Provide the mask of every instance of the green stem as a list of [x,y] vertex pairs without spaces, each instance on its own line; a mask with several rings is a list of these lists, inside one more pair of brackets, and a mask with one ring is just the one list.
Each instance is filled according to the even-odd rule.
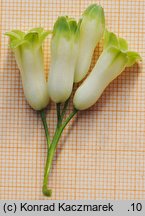
[[66,112],[66,110],[67,108],[69,103],[70,97],[65,101],[64,105],[61,116],[62,120],[64,116]]
[[49,148],[50,147],[50,143],[51,143],[50,137],[47,124],[45,112],[44,110],[41,110],[40,113],[44,128],[47,142],[47,147]]
[[43,194],[50,197],[52,193],[51,189],[49,189],[47,188],[48,180],[49,175],[53,159],[57,145],[63,131],[66,126],[73,117],[77,112],[79,110],[74,109],[72,113],[69,116],[60,126],[60,123],[58,127],[58,124],[52,141],[52,142],[50,146],[50,148],[47,154],[47,162],[46,162],[44,178],[43,185]]
[[57,112],[57,127],[59,127],[60,126],[62,121],[60,108],[61,104],[59,103],[56,104]]

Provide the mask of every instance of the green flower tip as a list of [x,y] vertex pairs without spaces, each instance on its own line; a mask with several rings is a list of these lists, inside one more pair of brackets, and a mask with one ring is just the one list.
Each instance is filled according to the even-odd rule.
[[122,38],[117,37],[116,34],[112,33],[114,32],[110,32],[107,30],[105,30],[104,37],[104,48],[110,47],[111,46],[115,47],[119,49],[123,52],[127,51],[128,49],[128,44],[126,40]]
[[73,34],[75,34],[77,30],[78,26],[78,25],[75,19],[71,18],[68,18],[68,22],[70,30],[72,33]]
[[58,17],[58,18],[55,23],[53,29],[53,33],[54,35],[58,33],[60,34],[61,33],[68,32],[69,30],[69,26],[67,20],[67,18],[63,16],[62,17]]
[[115,36],[117,35],[112,32],[107,31],[109,30],[105,30],[104,37],[104,49],[109,49],[107,48],[113,47],[126,55],[127,55],[128,60],[127,65],[129,67],[136,63],[137,62],[142,60],[142,59],[139,53],[133,51],[129,51],[128,48],[128,44],[126,40],[122,38]]
[[99,5],[95,4],[92,4],[88,7],[87,7],[83,14],[83,16],[85,16],[91,19],[98,19],[102,21],[104,23],[105,23],[105,19],[104,12],[103,8]]
[[44,29],[40,27],[41,28],[34,28],[30,30],[26,33],[18,30],[13,30],[9,32],[6,32],[5,35],[9,36],[10,40],[10,48],[13,49],[14,49],[23,44],[34,45],[34,44],[37,45],[35,44],[41,45],[42,43],[48,35],[49,33],[50,35],[51,31],[44,31]]
[[78,29],[78,24],[75,19],[71,18],[70,18],[67,16],[61,16],[60,18],[59,16],[55,23],[53,29],[53,33],[54,37],[56,34],[58,37],[61,36],[68,38],[68,39],[75,35]]

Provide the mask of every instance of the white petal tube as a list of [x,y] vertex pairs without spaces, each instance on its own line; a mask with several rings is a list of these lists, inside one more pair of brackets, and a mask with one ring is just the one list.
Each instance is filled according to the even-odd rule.
[[77,32],[78,26],[75,20],[67,17],[58,17],[58,18],[54,25],[53,32],[53,36],[51,42],[51,53],[52,57],[51,60],[51,64],[48,81],[48,89],[51,99],[56,103],[62,103],[66,101],[69,97],[72,91],[73,84],[74,78],[74,74],[76,62],[78,47]]
[[88,108],[94,105],[110,82],[116,78],[124,69],[128,61],[127,54],[122,52],[115,48],[110,48],[106,50],[104,50],[91,73],[90,74],[87,78],[77,90],[74,96],[73,103],[74,103],[74,107],[79,110],[83,110]]
[[49,101],[49,97],[48,93],[47,84],[44,72],[43,56],[42,49],[42,44],[43,42],[50,32],[51,31],[46,31],[45,32],[43,28],[34,28],[32,29],[26,33],[23,32],[18,30],[13,30],[5,34],[10,37],[10,46],[13,51],[14,52],[17,64],[20,71],[22,80],[24,93],[27,100],[31,107],[36,110],[41,110],[46,107]]
[[36,110],[40,110],[46,107],[49,101],[49,97],[48,92],[46,80],[45,76],[44,71],[43,59],[42,48],[35,49],[35,50],[27,48],[28,47],[22,45],[21,47],[16,48],[15,53],[16,60],[19,68],[20,70],[23,86],[25,96],[28,102],[32,108]]
[[59,103],[64,102],[68,99],[72,91],[74,75],[74,70],[76,58],[76,55],[73,46],[72,42],[71,42],[65,38],[61,38],[59,43],[57,48],[55,42],[56,41],[52,41],[52,49],[51,47],[52,59],[51,66],[49,74],[48,85],[48,90],[51,98],[55,103]]
[[105,21],[103,8],[101,6],[93,5],[91,5],[89,11],[87,8],[86,11],[84,13],[80,26],[79,45],[78,56],[75,71],[74,82],[78,82],[82,80],[86,75],[89,69],[94,51],[95,48],[98,43],[103,35],[105,27]]

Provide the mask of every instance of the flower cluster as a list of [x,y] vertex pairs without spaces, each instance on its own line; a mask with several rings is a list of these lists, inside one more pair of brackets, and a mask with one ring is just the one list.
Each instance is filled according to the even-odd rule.
[[[109,83],[122,73],[125,68],[130,66],[142,59],[137,52],[130,51],[126,40],[117,36],[112,32],[108,31],[105,26],[105,17],[103,7],[92,3],[84,12],[81,18],[78,22],[75,19],[64,16],[58,17],[55,23],[52,31],[46,31],[42,28],[33,28],[27,33],[17,30],[5,33],[10,37],[10,48],[13,50],[16,60],[21,75],[25,97],[32,108],[40,112],[45,131],[47,142],[48,151],[45,169],[43,185],[43,193],[47,196],[51,196],[52,191],[47,188],[47,182],[53,158],[58,142],[63,130],[67,124],[78,111],[87,109],[95,104]],[[50,139],[44,109],[49,103],[50,99],[57,104],[57,119],[58,119],[55,133],[52,140]],[[42,43],[49,34],[52,34],[51,43],[51,63],[47,81],[44,72],[43,52]],[[92,58],[95,48],[102,38],[103,40],[103,50],[90,74],[86,77],[89,70]],[[77,83],[83,80],[83,81],[74,94],[73,101],[74,108],[72,113],[64,120],[65,114],[72,91],[74,83]]]

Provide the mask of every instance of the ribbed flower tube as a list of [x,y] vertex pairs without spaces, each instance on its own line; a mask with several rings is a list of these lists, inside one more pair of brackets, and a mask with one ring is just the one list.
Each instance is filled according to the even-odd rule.
[[140,55],[136,52],[128,51],[128,47],[127,43],[124,39],[120,38],[117,37],[114,33],[106,31],[105,36],[104,45],[104,49],[95,66],[92,71],[88,76],[86,79],[76,91],[73,99],[74,107],[79,110],[83,110],[88,108],[95,104],[105,89],[109,84],[111,82],[118,76],[122,73],[126,66],[127,67],[132,66],[133,64],[141,59]]
[[74,77],[74,73],[76,62],[78,47],[78,26],[75,20],[67,17],[59,17],[55,23],[54,25],[53,34],[51,42],[51,63],[48,81],[48,89],[51,99],[56,103],[61,103],[66,101],[69,97],[72,91]]
[[49,96],[47,86],[47,84],[44,72],[43,53],[42,47],[42,43],[49,33],[49,31],[45,31],[41,28],[33,28],[27,33],[17,30],[13,30],[10,32],[5,33],[10,37],[10,46],[12,50],[14,53],[17,64],[20,71],[25,96],[28,102],[33,109],[37,110],[41,110],[46,107],[49,102]]
[[105,29],[105,20],[104,11],[102,7],[95,4],[91,4],[84,12],[82,18],[80,21],[79,38],[79,45],[77,61],[75,69],[74,83],[75,81],[76,83],[82,80],[86,75],[89,69],[91,62],[92,58],[95,48],[102,37]]

